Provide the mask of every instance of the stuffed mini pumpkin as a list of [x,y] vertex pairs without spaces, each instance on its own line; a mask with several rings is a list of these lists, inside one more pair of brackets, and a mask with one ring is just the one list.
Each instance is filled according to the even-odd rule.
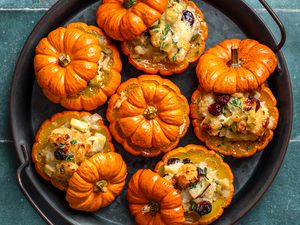
[[80,112],[66,111],[64,112],[53,115],[50,120],[46,120],[40,127],[37,133],[32,150],[32,159],[35,164],[35,169],[45,180],[49,180],[56,187],[61,190],[65,191],[68,186],[68,182],[70,178],[82,162],[95,154],[99,152],[107,152],[114,151],[114,147],[111,141],[111,137],[109,131],[103,123],[102,118],[97,114],[92,115],[86,112]]
[[167,1],[163,0],[158,1],[140,0],[117,1],[115,0],[104,0],[102,5],[98,8],[97,17],[98,25],[102,28],[113,38],[124,41],[121,46],[123,51],[128,57],[131,64],[138,69],[146,73],[153,74],[170,75],[183,72],[189,65],[189,63],[195,62],[201,55],[205,47],[205,43],[208,33],[207,26],[204,20],[204,16],[200,10],[192,1],[184,0],[171,0]]
[[71,208],[82,211],[91,212],[110,205],[121,192],[125,185],[125,181],[127,174],[127,169],[126,164],[118,153],[112,152],[106,153],[99,153],[84,161],[70,179],[68,188],[66,198]]
[[233,179],[233,175],[230,168],[222,159],[219,155],[212,151],[207,150],[205,147],[197,145],[186,145],[188,146],[178,148],[169,152],[163,157],[161,161],[156,164],[155,171],[157,172],[168,181],[173,184],[181,195],[185,218],[185,224],[209,224],[218,219],[222,215],[224,208],[228,207],[231,202],[234,192]]
[[168,181],[162,178],[157,174],[148,169],[140,169],[133,175],[129,183],[127,194],[127,198],[129,206],[129,210],[134,217],[137,225],[151,224],[156,225],[178,225],[183,224],[184,220],[184,214],[182,206],[182,202],[180,194],[176,190]]
[[112,95],[120,84],[121,78],[120,73],[122,66],[118,50],[110,41],[99,28],[78,22],[69,24],[66,28],[61,27],[51,32],[47,37],[42,39],[37,46],[34,61],[34,67],[37,80],[47,98],[55,103],[59,103],[66,108],[76,110],[92,110],[105,103],[108,97]]
[[234,157],[248,157],[265,148],[269,143],[273,136],[273,131],[277,126],[279,115],[278,110],[276,106],[277,102],[270,89],[264,85],[255,90],[250,92],[239,92],[232,94],[219,94],[205,91],[199,85],[199,89],[194,92],[191,102],[191,116],[193,120],[193,125],[196,136],[202,141],[205,142],[208,147],[225,155],[231,155]]
[[137,78],[132,78],[121,84],[116,94],[112,96],[108,103],[107,118],[110,123],[109,129],[116,141],[123,145],[124,149],[134,155],[140,155],[148,157],[152,157],[171,150],[178,144],[180,138],[184,136],[189,126],[189,109],[187,100],[180,92],[179,88],[175,84],[168,80],[155,75],[143,75]]
[[250,39],[241,40],[237,39],[228,39],[209,49],[201,57],[196,68],[196,72],[201,86],[205,91],[226,94],[232,94],[238,92],[252,91],[256,89],[265,82],[272,72],[273,73],[277,65],[277,58],[273,51],[268,47],[254,40]]

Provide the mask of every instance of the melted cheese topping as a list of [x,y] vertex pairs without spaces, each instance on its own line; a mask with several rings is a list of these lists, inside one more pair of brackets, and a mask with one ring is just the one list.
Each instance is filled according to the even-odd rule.
[[[201,125],[211,136],[215,136],[224,137],[231,140],[235,141],[244,140],[254,141],[263,136],[267,129],[272,126],[274,122],[274,118],[268,114],[269,112],[265,102],[261,102],[257,103],[254,101],[249,104],[249,97],[255,99],[259,99],[260,95],[257,91],[253,93],[236,93],[230,96],[230,100],[226,106],[222,108],[221,115],[215,116],[209,113],[208,109],[211,104],[215,103],[215,97],[213,93],[208,93],[204,94],[199,102],[198,107],[198,112],[200,116],[204,118]],[[258,110],[256,107],[259,103]]]
[[[80,119],[73,119],[69,122],[53,130],[48,138],[48,142],[44,144],[42,149],[39,154],[40,159],[44,164],[44,171],[49,177],[54,178],[60,181],[67,181],[77,169],[78,167],[83,161],[97,153],[104,151],[105,145],[107,140],[101,127],[97,121],[101,118],[96,119],[92,116],[85,116]],[[55,156],[59,153],[59,157]]]
[[[200,28],[202,20],[196,13],[195,8],[189,6],[183,1],[169,0],[167,8],[161,18],[153,24],[147,32],[132,41],[135,47],[134,50],[137,55],[132,58],[138,60],[140,56],[150,58],[155,62],[159,62],[166,61],[178,63],[183,62],[191,47],[193,42],[196,46],[201,44],[197,41],[200,36],[203,41],[202,32]],[[187,20],[182,19],[184,10],[185,12],[186,10],[193,14],[194,21],[191,25]]]
[[[181,194],[184,211],[187,212],[192,210],[192,203],[199,203],[203,201],[208,201],[211,203],[215,202],[218,197],[223,197],[228,198],[230,194],[230,184],[229,179],[225,178],[223,179],[219,179],[216,174],[216,170],[213,169],[207,166],[205,162],[189,164],[184,164],[180,161],[173,164],[168,165],[164,165],[164,178],[170,181],[174,184],[176,183],[179,190]],[[191,167],[199,168],[203,171],[205,171],[205,175],[199,176],[197,173],[197,177],[193,177],[191,171]],[[180,185],[179,180],[183,175],[186,181],[190,180],[190,182],[186,183],[184,187]]]

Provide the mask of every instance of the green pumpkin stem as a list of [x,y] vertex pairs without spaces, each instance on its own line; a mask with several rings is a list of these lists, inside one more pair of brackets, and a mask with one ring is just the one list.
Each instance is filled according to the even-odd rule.
[[63,67],[65,67],[69,65],[71,61],[70,57],[66,54],[64,53],[60,53],[58,59],[59,65]]
[[231,60],[229,62],[229,66],[235,68],[241,67],[239,66],[243,63],[242,62],[239,58],[238,52],[238,48],[236,47],[232,47],[231,50]]
[[104,193],[108,191],[107,187],[108,183],[106,180],[101,180],[97,182],[94,187],[94,191],[100,191]]
[[137,0],[126,0],[124,3],[124,7],[127,9],[131,8],[135,3],[136,5]]

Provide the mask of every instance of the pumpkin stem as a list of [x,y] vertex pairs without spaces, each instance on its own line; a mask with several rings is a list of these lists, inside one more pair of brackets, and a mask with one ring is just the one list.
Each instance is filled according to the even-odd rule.
[[231,50],[231,59],[228,63],[229,66],[235,68],[241,67],[239,66],[243,63],[242,62],[239,58],[238,52],[238,48],[236,47],[232,47]]
[[108,191],[107,187],[108,183],[106,180],[101,180],[99,181],[95,184],[94,191],[100,191],[104,193]]
[[158,212],[160,208],[158,203],[153,201],[150,201],[149,203],[142,208],[142,212],[143,214],[148,213],[154,213]]
[[69,65],[71,61],[70,57],[66,54],[64,53],[60,53],[58,58],[59,62],[59,66],[60,65],[63,67],[65,67]]
[[136,5],[137,0],[125,0],[124,5],[125,8],[127,9],[131,8],[135,3]]
[[157,114],[155,113],[157,113],[157,109],[153,106],[148,106],[144,111],[143,115],[146,119],[151,120],[155,118]]

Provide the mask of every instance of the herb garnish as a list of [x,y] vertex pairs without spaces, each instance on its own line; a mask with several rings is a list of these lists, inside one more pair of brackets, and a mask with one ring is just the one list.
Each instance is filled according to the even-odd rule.
[[193,41],[196,41],[200,35],[198,33],[194,35],[193,36],[191,40]]
[[233,98],[231,102],[230,103],[235,106],[241,109],[242,109],[242,103],[239,99]]
[[252,146],[247,146],[245,147],[249,150],[253,148]]
[[200,51],[198,49],[196,52],[196,55],[199,55]]
[[218,147],[222,147],[229,148],[230,150],[231,147],[223,143],[221,143],[216,146]]
[[74,139],[73,141],[72,139],[70,143],[73,145],[76,145],[77,144],[77,140]]
[[74,155],[70,154],[69,154],[66,159],[66,161],[70,162],[74,161]]
[[165,49],[166,44],[164,41],[161,45],[162,50],[164,47]]
[[157,24],[152,26],[151,25],[150,29],[154,29],[159,28],[159,25]]
[[156,33],[160,32],[157,30],[152,31],[155,33]]
[[61,144],[59,147],[61,149],[63,149],[67,146],[65,144]]
[[197,204],[195,202],[191,202],[191,209],[192,211],[196,211],[197,209]]
[[196,188],[197,184],[198,183],[193,183],[189,185],[189,189],[193,189]]

